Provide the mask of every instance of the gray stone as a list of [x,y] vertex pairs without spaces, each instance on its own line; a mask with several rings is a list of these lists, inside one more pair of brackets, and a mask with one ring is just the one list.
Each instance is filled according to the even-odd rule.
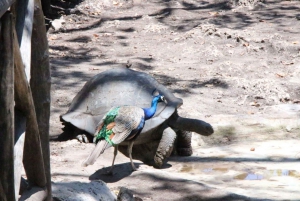
[[60,19],[56,19],[52,21],[51,25],[54,30],[56,31],[60,30],[63,24],[65,24],[65,21],[62,16]]
[[93,181],[89,183],[80,182],[76,181],[77,182],[62,182],[52,183],[52,195],[54,199],[61,201],[100,201],[98,200],[105,201],[115,201],[116,199],[116,195],[110,191],[110,190],[104,182],[100,181]]

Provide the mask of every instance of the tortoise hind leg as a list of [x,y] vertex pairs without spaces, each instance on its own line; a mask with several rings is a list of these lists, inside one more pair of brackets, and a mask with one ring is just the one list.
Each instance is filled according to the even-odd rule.
[[159,168],[161,168],[164,163],[168,157],[169,157],[172,152],[174,144],[176,138],[176,134],[174,130],[172,128],[168,127],[167,128],[163,130],[162,138],[161,139],[158,146],[156,153],[154,157],[154,167]]
[[179,130],[175,133],[177,133],[177,138],[175,148],[176,146],[177,155],[182,156],[191,156],[192,154],[193,153],[191,144],[192,132],[188,131],[185,131]]

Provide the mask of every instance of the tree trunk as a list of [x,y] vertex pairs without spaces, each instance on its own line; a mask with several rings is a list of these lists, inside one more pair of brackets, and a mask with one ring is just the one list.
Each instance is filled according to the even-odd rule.
[[49,130],[50,108],[50,101],[51,99],[50,94],[51,82],[50,71],[49,58],[48,47],[48,43],[46,35],[46,29],[44,19],[44,15],[42,10],[40,0],[35,0],[34,7],[35,7],[34,16],[33,28],[32,33],[32,46],[31,69],[31,77],[30,84],[35,105],[39,128],[42,145],[44,162],[45,166],[47,183],[47,189],[48,193],[47,200],[51,201],[51,184],[50,161],[49,138]]
[[0,200],[7,201],[15,201],[14,186],[14,158],[11,156],[14,156],[14,92],[14,88],[13,53],[13,26],[12,13],[6,12],[1,19],[0,24],[0,107],[0,133],[1,131],[0,143]]

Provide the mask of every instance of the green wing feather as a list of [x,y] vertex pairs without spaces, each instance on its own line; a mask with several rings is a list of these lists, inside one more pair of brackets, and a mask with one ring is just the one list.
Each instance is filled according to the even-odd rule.
[[[115,107],[110,110],[102,119],[99,123],[96,130],[94,140],[96,146],[90,155],[82,165],[85,166],[93,164],[100,155],[108,148],[116,145],[124,141],[132,132],[134,130],[140,125],[141,121],[144,117],[144,113],[143,109],[137,107],[131,106],[123,106],[121,107]],[[112,123],[114,123],[113,126],[108,126]],[[114,136],[110,139],[113,132]],[[136,134],[138,133],[133,133]]]
[[114,146],[115,144],[110,140],[110,136],[113,132],[112,129],[108,130],[107,129],[107,125],[113,122],[118,114],[120,107],[114,107],[107,113],[103,122],[103,124],[102,128],[96,136],[95,135],[94,141],[96,144],[99,140],[104,139],[112,145]]

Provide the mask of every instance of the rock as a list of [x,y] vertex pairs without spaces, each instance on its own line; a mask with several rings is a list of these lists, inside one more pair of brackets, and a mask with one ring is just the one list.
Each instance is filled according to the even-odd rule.
[[116,199],[116,195],[112,193],[104,182],[100,181],[93,181],[89,183],[87,183],[75,181],[76,182],[61,182],[53,183],[52,181],[52,194],[54,199],[62,201],[97,201],[101,200],[102,201],[115,201]]
[[292,131],[292,127],[290,126],[286,126],[286,130],[287,132],[291,132]]
[[60,19],[56,19],[52,21],[51,25],[54,30],[56,31],[60,30],[63,24],[65,24],[65,20],[63,19],[63,15]]
[[121,187],[118,195],[117,201],[135,201],[135,200],[131,191],[128,189],[124,187]]

